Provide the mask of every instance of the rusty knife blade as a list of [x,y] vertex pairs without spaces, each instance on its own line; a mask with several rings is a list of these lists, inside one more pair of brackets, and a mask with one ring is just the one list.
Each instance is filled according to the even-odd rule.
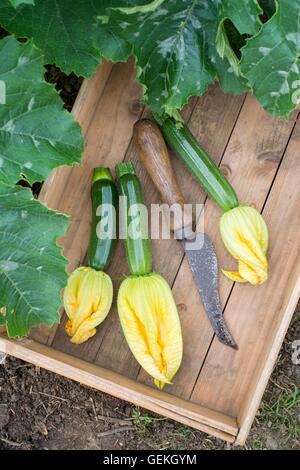
[[238,349],[237,345],[232,336],[226,324],[223,314],[219,297],[218,282],[218,262],[214,247],[210,239],[207,234],[202,233],[196,235],[201,238],[201,243],[202,247],[198,249],[192,249],[192,245],[196,240],[183,239],[184,249],[197,287],[203,304],[215,334],[222,343],[235,349]]

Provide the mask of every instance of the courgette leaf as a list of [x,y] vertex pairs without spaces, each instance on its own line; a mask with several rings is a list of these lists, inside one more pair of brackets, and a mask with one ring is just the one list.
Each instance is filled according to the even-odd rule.
[[43,57],[41,52],[33,46],[32,42],[21,43],[11,36],[0,41],[0,75],[1,93],[0,116],[0,297],[0,324],[5,325],[10,336],[25,336],[33,326],[43,323],[49,326],[59,321],[60,291],[67,281],[66,262],[56,244],[57,237],[64,234],[68,221],[66,217],[48,209],[38,201],[34,199],[30,190],[14,185],[22,176],[32,183],[46,178],[52,169],[58,166],[79,163],[83,145],[80,128],[70,113],[63,109],[63,105],[55,88],[44,81]]
[[74,72],[85,77],[89,77],[93,74],[103,55],[102,43],[105,42],[115,60],[122,61],[126,60],[131,50],[123,46],[123,41],[119,37],[100,30],[96,23],[96,16],[105,15],[107,8],[112,7],[136,8],[154,3],[149,0],[67,0],[60,1],[56,0],[35,0],[35,5],[20,5],[16,10],[11,7],[10,0],[1,0],[0,11],[0,22],[5,29],[19,37],[33,38],[34,44],[42,50],[45,57],[45,63],[54,63],[62,69],[67,74]]
[[246,45],[242,50],[242,57],[240,65],[243,75],[247,78],[251,85],[254,94],[265,109],[273,116],[282,116],[287,117],[292,110],[296,108],[299,94],[300,84],[300,71],[299,67],[300,45],[300,0],[280,0],[277,4],[277,11],[268,22],[263,24],[259,33],[248,40]]
[[[88,77],[92,75],[103,57],[116,61],[125,61],[132,52],[135,56],[139,80],[143,87],[145,101],[154,113],[176,115],[191,95],[203,95],[208,85],[218,78],[224,91],[239,93],[251,89],[267,111],[274,115],[286,116],[297,104],[297,91],[299,44],[300,40],[299,23],[300,0],[202,0],[178,0],[174,1],[160,0],[84,0],[66,0],[59,2],[55,0],[35,0],[35,5],[19,5],[17,9],[13,9],[9,0],[2,0],[0,7],[0,23],[9,31],[19,36],[32,37],[34,42],[42,51],[47,63],[55,63],[67,73],[73,72]],[[227,26],[230,22],[235,33],[231,36]],[[278,2],[278,10],[274,9]]]
[[222,22],[226,18],[230,19],[235,26],[241,34],[249,34],[253,35],[257,33],[261,27],[261,23],[259,17],[263,12],[256,0],[222,0],[220,3],[220,17]]
[[34,4],[34,0],[9,0],[13,7],[15,7],[15,8],[21,4],[29,4],[33,5]]
[[200,95],[204,93],[208,85],[213,82],[215,73],[213,64],[209,57],[208,50],[214,46],[218,24],[218,10],[215,0],[204,2],[185,0],[179,0],[175,2],[165,2],[154,11],[146,15],[142,13],[127,15],[118,10],[111,11],[108,23],[101,26],[106,28],[133,45],[133,49],[137,60],[139,80],[145,87],[145,99],[149,107],[157,114],[167,113],[171,114],[178,108],[183,106],[191,95]]
[[[219,26],[224,19],[220,2],[216,0],[179,0],[175,2],[166,1],[153,11],[147,14],[140,12],[135,14],[125,15],[122,11],[114,10],[110,11],[109,19],[102,23],[101,28],[106,29],[133,45],[133,51],[137,60],[138,79],[144,87],[145,94],[144,99],[153,112],[157,114],[165,114],[176,115],[176,111],[184,106],[190,96],[195,95],[201,96],[218,75],[222,86],[228,91],[235,89],[236,93],[243,92],[247,89],[247,80],[237,76],[237,69],[234,69],[226,57],[222,60],[219,55],[216,48],[217,35]],[[244,0],[240,3],[253,4],[258,8],[255,0]]]
[[243,77],[240,73],[237,76],[234,69],[231,65],[227,60],[223,60],[218,56],[217,56],[214,64],[219,81],[221,87],[225,93],[239,94],[243,94],[249,91],[249,84],[245,77]]
[[74,120],[71,114],[64,110],[62,101],[52,85],[47,84],[44,79],[43,57],[41,52],[34,47],[31,41],[20,43],[12,36],[8,36],[0,41],[0,78],[2,85],[2,91],[5,95],[5,104],[0,104],[0,181],[15,183],[23,176],[31,183],[45,179],[53,168],[63,165],[69,165],[80,162],[83,143],[79,126]]
[[31,328],[40,324],[52,325],[59,322],[59,316],[58,309],[61,305],[60,292],[65,285],[67,280],[66,261],[60,253],[61,249],[56,244],[57,237],[63,236],[68,223],[67,217],[50,210],[33,198],[30,190],[21,187],[0,183],[0,306],[0,324],[5,325],[10,336],[22,336],[27,335]]

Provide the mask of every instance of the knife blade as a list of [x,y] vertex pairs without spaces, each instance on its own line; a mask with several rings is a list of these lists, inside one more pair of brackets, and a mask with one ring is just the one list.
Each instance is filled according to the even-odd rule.
[[[175,234],[181,234],[183,246],[194,280],[202,301],[203,305],[212,327],[216,335],[221,342],[227,346],[237,349],[237,345],[232,336],[226,324],[223,314],[219,297],[218,282],[218,264],[214,246],[206,233],[196,234],[196,237],[203,237],[201,241],[201,246],[197,249],[190,247],[195,240],[191,239],[193,223],[191,215],[184,218],[184,222],[174,219],[172,228]],[[142,119],[135,124],[133,138],[138,151],[139,157],[154,184],[160,193],[164,202],[171,206],[177,203],[183,210],[185,202],[172,168],[171,162],[168,150],[162,135],[157,125],[148,119]]]

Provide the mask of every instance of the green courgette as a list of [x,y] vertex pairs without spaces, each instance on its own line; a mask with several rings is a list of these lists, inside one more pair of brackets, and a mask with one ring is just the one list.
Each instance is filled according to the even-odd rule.
[[204,189],[212,200],[223,210],[227,211],[239,205],[238,199],[234,190],[224,175],[205,151],[201,147],[187,127],[184,123],[176,123],[172,118],[167,118],[166,120],[158,122],[160,126],[165,139],[172,150],[179,156],[195,178]]
[[152,260],[150,242],[148,238],[148,230],[147,223],[140,209],[144,204],[144,200],[142,192],[141,184],[135,172],[133,163],[131,161],[116,165],[116,173],[118,180],[119,195],[124,197],[123,201],[120,205],[120,211],[123,223],[126,227],[125,240],[126,254],[129,267],[131,274],[136,275],[145,275],[151,273],[152,264]]
[[108,168],[99,167],[94,169],[91,192],[92,204],[92,217],[91,232],[87,257],[89,266],[99,271],[103,271],[109,264],[111,260],[113,251],[116,244],[116,214],[118,203],[118,191],[113,179],[111,172]]

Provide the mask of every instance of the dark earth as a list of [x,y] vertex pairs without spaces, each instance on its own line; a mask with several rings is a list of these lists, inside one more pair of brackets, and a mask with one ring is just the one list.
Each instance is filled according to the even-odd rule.
[[[153,414],[122,401],[96,391],[11,357],[0,356],[0,449],[24,450],[41,449],[101,449],[105,450],[120,449],[182,450],[191,449],[232,449],[232,446],[198,431]],[[292,357],[296,341],[300,341],[300,303],[299,303],[259,410],[244,449],[300,449],[300,398],[299,394],[300,376],[300,354],[298,354],[298,364],[293,364]],[[65,104],[66,109],[71,110],[82,80],[73,74],[67,76],[53,65],[48,65],[44,74],[47,81],[54,84]],[[37,195],[41,186],[33,186],[33,191]],[[0,27],[0,39],[5,33]],[[28,184],[22,180],[23,185]]]

